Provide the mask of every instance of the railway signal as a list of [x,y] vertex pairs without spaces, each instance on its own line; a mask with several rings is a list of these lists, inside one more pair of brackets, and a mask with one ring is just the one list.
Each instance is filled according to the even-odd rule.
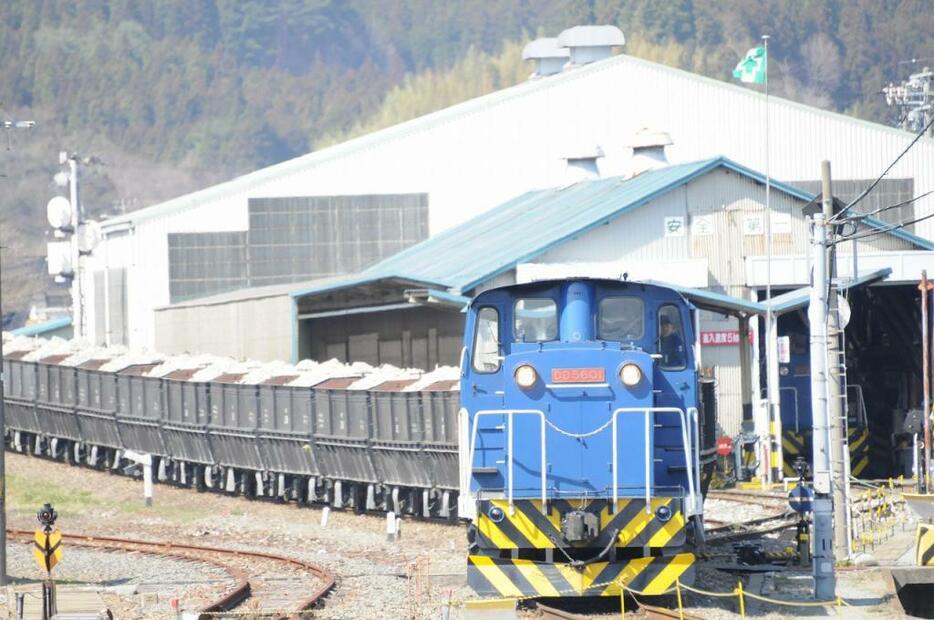
[[789,492],[788,496],[789,506],[796,512],[800,514],[804,514],[812,511],[813,507],[813,493],[806,487],[799,484]]
[[36,561],[40,568],[46,570],[48,574],[62,559],[61,532],[57,530],[47,533],[37,528],[35,535],[34,549],[33,551]]
[[35,530],[34,539],[34,556],[40,568],[46,571],[46,577],[43,581],[42,592],[43,609],[42,614],[43,620],[47,620],[53,617],[57,612],[55,585],[51,575],[52,569],[61,561],[63,553],[61,545],[62,533],[54,527],[58,515],[50,503],[46,503],[38,511],[37,518],[42,527]]

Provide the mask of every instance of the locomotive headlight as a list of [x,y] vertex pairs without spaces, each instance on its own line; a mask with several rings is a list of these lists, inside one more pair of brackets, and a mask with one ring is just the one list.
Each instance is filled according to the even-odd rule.
[[502,508],[496,506],[492,506],[488,512],[488,518],[495,523],[499,523],[503,521],[505,517],[505,513]]
[[520,388],[527,390],[534,386],[537,381],[538,376],[535,370],[531,365],[524,364],[517,367],[514,373],[514,377],[517,384]]
[[660,506],[655,513],[658,520],[662,522],[666,522],[670,520],[672,516],[672,510],[667,506]]
[[620,371],[620,378],[623,384],[629,387],[634,387],[640,383],[642,379],[642,372],[638,365],[632,363],[628,363],[623,365]]

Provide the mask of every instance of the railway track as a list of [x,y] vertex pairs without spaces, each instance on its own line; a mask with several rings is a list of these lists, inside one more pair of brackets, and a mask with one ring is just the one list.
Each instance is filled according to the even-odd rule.
[[[219,596],[196,611],[203,614],[244,610],[268,618],[293,618],[319,605],[336,584],[334,575],[315,564],[277,554],[190,544],[182,542],[157,542],[105,536],[64,534],[62,539],[70,545],[100,549],[147,553],[203,562],[219,567],[233,577],[234,583]],[[35,533],[30,530],[7,530],[10,539],[31,542]],[[295,596],[296,592],[311,594]]]
[[760,492],[752,491],[744,491],[733,489],[724,489],[720,490],[709,490],[707,494],[707,498],[746,503],[755,504],[766,507],[771,508],[781,505],[787,507],[787,500],[784,496],[772,495],[765,495]]
[[[536,608],[541,614],[542,620],[590,620],[594,613],[604,616],[607,611],[602,608],[592,613],[562,609],[540,603],[536,603]],[[680,615],[678,611],[654,605],[649,605],[639,601],[638,606],[641,617],[651,620],[669,620],[673,618],[687,620],[703,620],[700,616],[684,613]],[[627,603],[627,610],[631,610],[628,606],[631,603]],[[613,611],[618,613],[618,608]]]

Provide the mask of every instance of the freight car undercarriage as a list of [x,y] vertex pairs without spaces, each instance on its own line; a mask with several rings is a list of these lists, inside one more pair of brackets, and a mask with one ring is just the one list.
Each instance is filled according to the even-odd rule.
[[[187,462],[166,456],[154,456],[153,481],[203,492],[216,492],[263,500],[329,507],[357,512],[389,512],[421,518],[453,520],[457,518],[457,492],[449,489],[426,489],[308,476],[298,474],[251,470],[230,466]],[[123,456],[124,450],[20,431],[7,432],[7,448],[22,454],[132,477],[142,477],[142,466]]]

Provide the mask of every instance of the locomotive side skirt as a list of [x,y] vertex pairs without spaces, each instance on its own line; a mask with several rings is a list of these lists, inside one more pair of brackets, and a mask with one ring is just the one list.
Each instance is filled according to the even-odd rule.
[[522,559],[503,559],[477,555],[468,555],[468,583],[474,591],[484,596],[520,597],[591,596],[619,596],[621,584],[646,594],[658,595],[673,587],[676,581],[689,582],[693,580],[695,556],[691,553],[683,553],[672,556],[650,556],[615,562],[597,562],[578,568],[565,564],[541,562]]

